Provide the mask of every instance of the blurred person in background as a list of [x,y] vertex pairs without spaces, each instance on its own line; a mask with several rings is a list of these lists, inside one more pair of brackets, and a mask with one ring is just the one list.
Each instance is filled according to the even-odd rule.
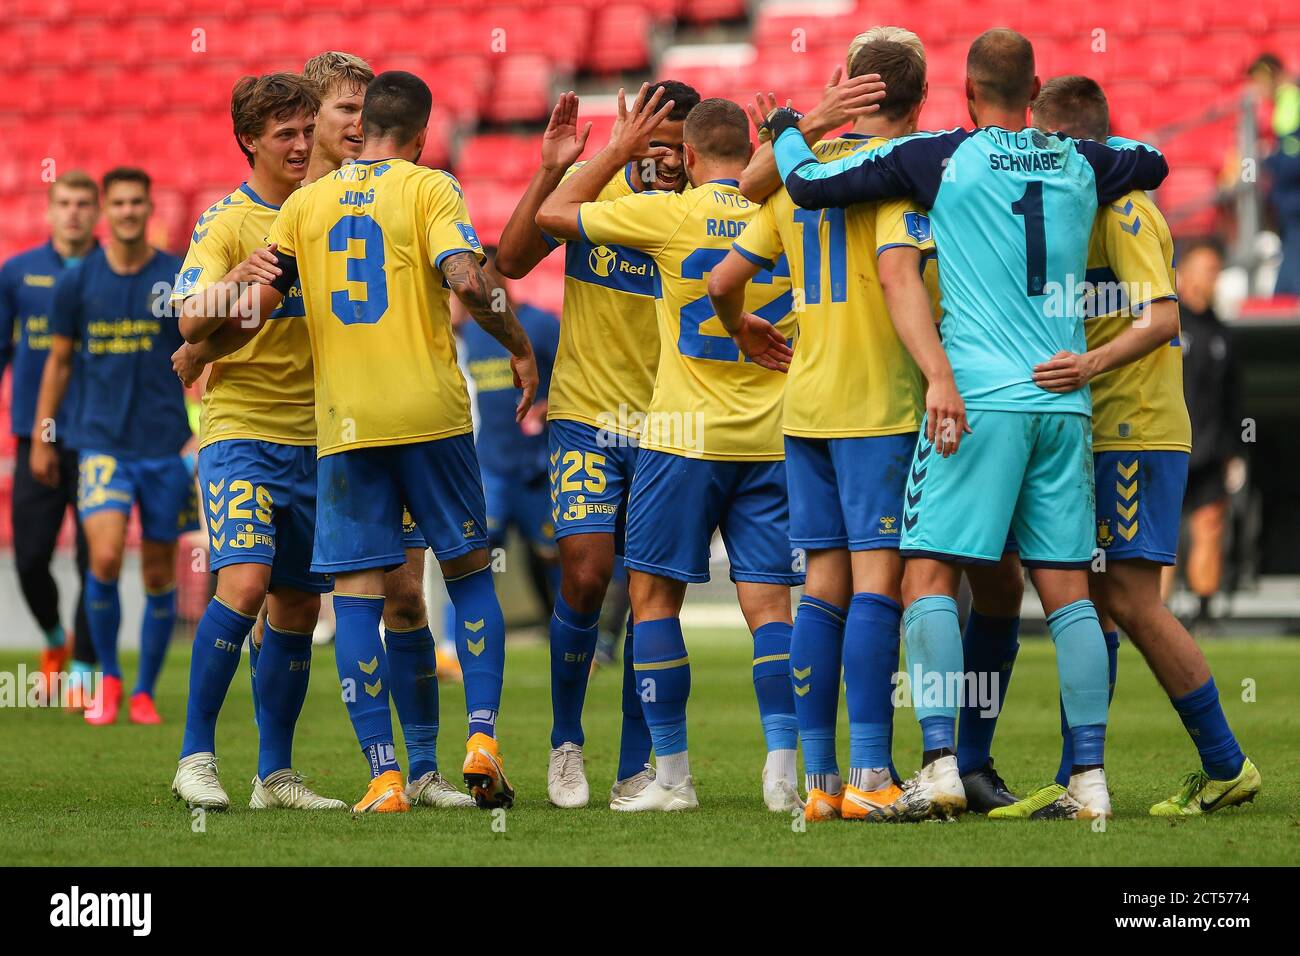
[[1290,80],[1278,56],[1265,52],[1249,65],[1247,72],[1259,104],[1261,152],[1271,149],[1263,163],[1269,178],[1268,199],[1273,209],[1282,242],[1282,258],[1274,290],[1274,295],[1300,295],[1300,87]]
[[1200,598],[1192,629],[1206,630],[1211,624],[1210,603],[1222,580],[1225,519],[1230,485],[1233,491],[1244,485],[1245,465],[1240,453],[1239,375],[1230,333],[1216,314],[1213,307],[1215,285],[1223,266],[1223,256],[1218,244],[1210,240],[1198,240],[1185,247],[1178,259],[1177,284],[1180,305],[1185,397],[1191,420],[1193,439],[1183,511],[1190,543],[1182,561],[1188,586]]
[[62,486],[63,461],[43,426],[57,420],[75,377],[81,394],[75,437],[79,447],[78,507],[89,547],[89,571],[85,579],[87,627],[105,675],[97,695],[86,707],[86,722],[98,726],[115,723],[124,693],[118,655],[121,613],[119,586],[131,511],[138,505],[142,532],[140,563],[146,602],[140,630],[139,672],[128,710],[134,724],[160,724],[153,695],[175,624],[177,538],[199,526],[194,477],[182,454],[192,437],[182,387],[171,374],[171,355],[182,341],[176,318],[166,303],[182,260],[149,245],[147,224],[154,209],[149,175],[138,168],[119,167],[104,174],[102,192],[110,240],[91,250],[77,268],[65,271],[56,283],[50,314],[51,341],[35,409],[29,461],[34,479],[54,488]]
[[[51,236],[46,243],[11,257],[0,269],[0,381],[6,366],[12,362],[11,432],[17,438],[11,508],[14,559],[23,596],[45,639],[39,667],[45,681],[66,668],[71,647],[75,656],[67,706],[78,707],[82,704],[81,675],[91,671],[96,660],[85,615],[84,584],[79,590],[72,641],[62,623],[58,588],[49,567],[66,512],[71,509],[76,520],[78,457],[68,438],[77,407],[76,394],[70,395],[59,418],[50,424],[48,435],[60,460],[60,482],[51,487],[35,479],[29,466],[32,430],[38,393],[51,341],[50,316],[56,278],[65,270],[76,266],[97,244],[92,232],[100,216],[99,185],[81,170],[65,172],[50,186],[47,216]],[[88,551],[80,520],[76,524],[76,557],[79,579],[83,581],[88,568]]]

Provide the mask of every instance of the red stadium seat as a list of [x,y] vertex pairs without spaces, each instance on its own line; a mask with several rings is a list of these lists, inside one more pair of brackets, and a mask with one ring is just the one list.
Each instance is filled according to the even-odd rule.
[[506,54],[498,59],[492,95],[488,102],[485,114],[489,120],[504,123],[542,119],[550,112],[550,68],[546,57],[536,54]]
[[591,55],[585,63],[594,73],[607,74],[641,69],[649,62],[649,45],[648,34],[652,24],[652,14],[639,4],[613,3],[598,9],[592,35]]
[[745,0],[682,0],[679,11],[682,18],[692,23],[701,24],[741,19],[747,14],[747,6]]
[[470,138],[461,150],[456,165],[457,175],[472,179],[495,178],[510,180],[527,180],[538,166],[539,160],[540,138],[535,135],[522,136],[503,134],[488,134]]

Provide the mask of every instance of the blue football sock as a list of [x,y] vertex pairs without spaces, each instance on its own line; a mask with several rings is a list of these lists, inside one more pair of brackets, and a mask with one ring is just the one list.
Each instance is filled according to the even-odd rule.
[[121,614],[118,584],[116,580],[110,582],[102,581],[92,573],[87,573],[85,588],[86,612],[90,635],[102,673],[106,676],[120,678],[121,672],[118,654],[118,636]]
[[438,769],[436,749],[439,724],[439,689],[436,668],[436,647],[428,624],[409,631],[386,630],[386,645],[392,697],[395,703],[410,765],[409,771],[412,781]]
[[991,747],[998,717],[1001,713],[1018,648],[1019,617],[1002,618],[982,615],[972,607],[963,636],[964,666],[967,674],[975,674],[976,689],[996,689],[996,708],[991,713],[977,701],[965,700],[960,707],[957,753],[959,773],[966,774],[987,764],[991,758]]
[[656,754],[660,759],[687,750],[686,708],[691,682],[689,660],[679,619],[674,617],[642,622],[636,625],[635,662],[637,685]]
[[53,627],[43,630],[43,634],[47,647],[52,649],[65,646],[66,640],[66,632],[61,624],[55,624]]
[[893,711],[893,678],[899,663],[901,606],[887,596],[861,591],[852,597],[845,628],[843,647],[843,666],[850,735],[850,767],[862,769],[889,767],[891,762]]
[[[254,723],[257,723],[260,707],[257,674],[260,652],[260,643],[255,639],[255,635],[250,632],[248,647],[249,651],[249,673],[252,698]],[[263,636],[265,632],[265,622],[263,622]]]
[[241,652],[245,638],[254,624],[254,618],[240,614],[214,596],[209,603],[197,626],[193,643],[189,680],[186,720],[180,758],[202,752],[215,752],[215,731],[218,715],[240,662]]
[[649,762],[652,745],[650,734],[638,689],[634,661],[634,631],[632,619],[629,615],[623,651],[623,677],[621,702],[622,722],[617,780],[625,780],[641,772]]
[[600,611],[584,613],[572,609],[558,593],[549,623],[551,695],[553,714],[551,744],[554,749],[567,741],[581,746],[585,741],[581,719],[592,659],[597,640]]
[[378,631],[384,603],[383,597],[342,594],[336,592],[333,600],[336,619],[335,658],[345,703],[358,741],[374,777],[391,770],[398,770],[389,705],[390,681],[386,655]]
[[1222,709],[1216,685],[1212,676],[1202,687],[1182,697],[1170,699],[1199,753],[1205,773],[1213,780],[1230,780],[1240,773],[1245,757],[1228,724]]
[[761,721],[768,751],[796,749],[798,740],[798,722],[795,711],[793,688],[790,678],[790,650],[793,626],[784,622],[768,622],[753,632],[754,646],[752,673]]
[[827,774],[838,776],[840,772],[836,756],[836,722],[838,713],[842,655],[847,611],[819,599],[805,594],[798,605],[791,639],[790,673],[806,774],[810,776]]
[[1055,645],[1062,704],[1069,725],[1073,751],[1073,765],[1084,766],[1103,764],[1104,736],[1109,700],[1109,673],[1107,648],[1094,605],[1090,600],[1081,599],[1056,610],[1046,621]]
[[455,640],[458,658],[462,669],[468,715],[468,734],[484,733],[495,738],[495,724],[500,705],[505,659],[505,626],[489,566],[445,582],[456,612]]
[[312,634],[286,631],[274,627],[268,618],[263,631],[263,640],[257,669],[259,749],[258,776],[263,780],[275,771],[292,767],[292,748],[295,727],[305,701],[310,680],[310,667],[312,652]]
[[164,661],[176,622],[176,589],[174,584],[160,593],[147,593],[141,628],[140,665],[134,692],[153,695]]
[[[1073,742],[1063,702],[1059,706],[1062,741],[1062,753],[1056,781],[1061,786],[1067,786],[1075,762]],[[1108,703],[1113,697],[1117,675],[1117,662],[1120,640],[1118,631],[1104,631],[1103,635],[1106,645],[1108,661],[1109,685]]]
[[943,594],[920,597],[910,605],[904,615],[907,666],[912,688],[913,703],[921,726],[925,750],[954,749],[958,702],[950,692],[952,688],[964,686],[964,680],[959,682],[963,667],[961,637],[956,602]]

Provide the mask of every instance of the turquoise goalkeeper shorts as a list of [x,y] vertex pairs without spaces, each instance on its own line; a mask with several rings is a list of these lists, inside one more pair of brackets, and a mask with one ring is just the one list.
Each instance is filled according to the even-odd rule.
[[930,557],[962,563],[997,564],[1012,531],[1019,546],[1022,563],[1029,567],[1087,568],[1092,560],[1095,536],[1094,483],[1090,417],[1078,413],[971,410],[968,415],[972,433],[963,437],[958,453],[943,459],[924,436],[924,426],[913,457],[906,492],[900,553],[905,557]]

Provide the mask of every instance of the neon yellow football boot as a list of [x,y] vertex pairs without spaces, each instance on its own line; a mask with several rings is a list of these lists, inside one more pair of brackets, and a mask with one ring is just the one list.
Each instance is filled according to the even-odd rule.
[[1262,788],[1261,774],[1247,757],[1238,775],[1230,780],[1220,781],[1211,779],[1202,769],[1187,775],[1180,792],[1150,808],[1150,815],[1162,817],[1176,817],[1208,814],[1227,807],[1243,805],[1252,801]]

